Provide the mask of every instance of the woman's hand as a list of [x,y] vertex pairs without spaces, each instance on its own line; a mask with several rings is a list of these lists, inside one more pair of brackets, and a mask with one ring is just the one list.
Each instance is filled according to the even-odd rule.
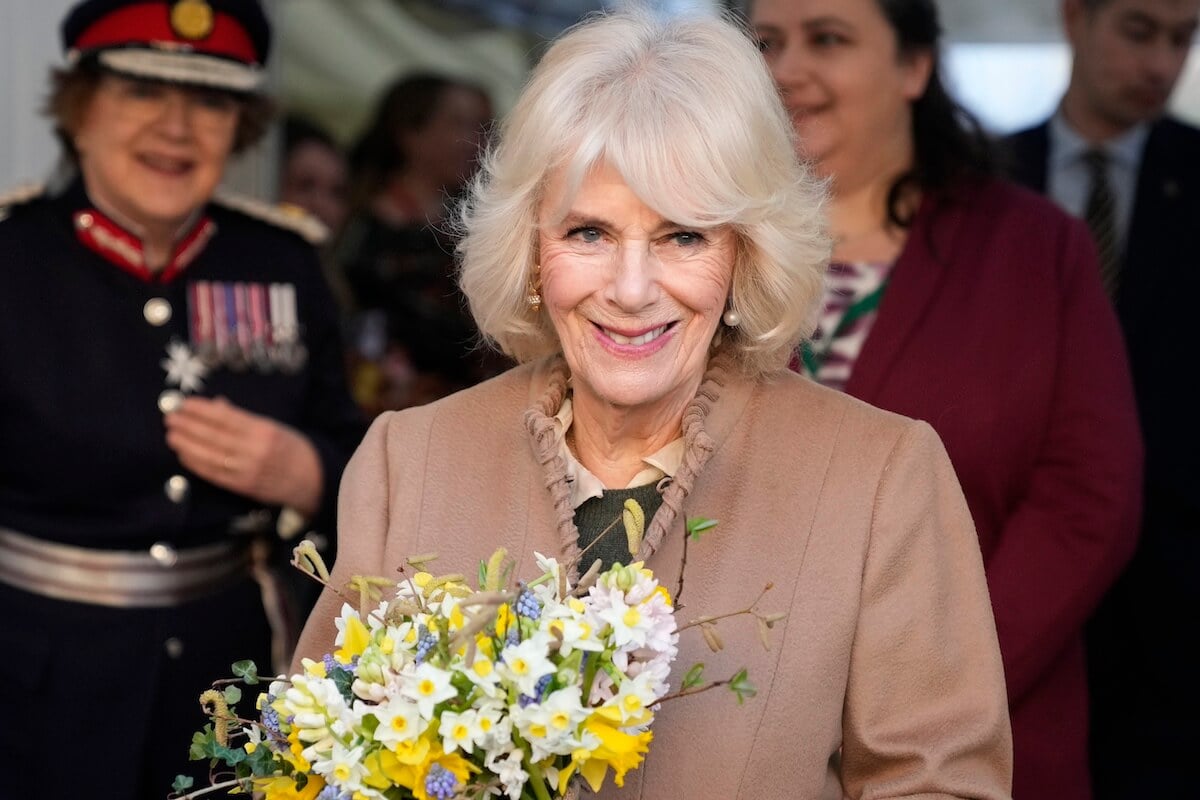
[[224,398],[188,397],[175,412],[165,415],[167,445],[178,455],[183,466],[202,478],[223,488],[268,504],[292,507],[304,515],[316,513],[322,492],[323,474],[317,451],[308,439],[290,427],[234,405]]

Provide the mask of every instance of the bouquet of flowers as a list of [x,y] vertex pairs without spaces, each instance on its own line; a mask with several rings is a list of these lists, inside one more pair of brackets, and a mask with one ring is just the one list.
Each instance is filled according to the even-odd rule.
[[[345,603],[337,620],[337,641],[321,661],[303,660],[304,673],[274,680],[257,701],[257,718],[244,720],[233,709],[242,696],[232,681],[220,681],[200,699],[213,721],[194,737],[191,757],[226,765],[225,780],[185,796],[191,781],[181,776],[174,787],[178,796],[192,798],[224,787],[252,791],[266,800],[384,800],[506,797],[512,800],[546,800],[567,795],[580,779],[597,791],[610,774],[618,787],[641,764],[651,742],[656,706],[666,697],[679,634],[671,597],[644,564],[616,565],[601,573],[598,561],[574,586],[556,559],[536,556],[541,574],[508,588],[511,565],[502,549],[479,567],[479,589],[470,588],[463,576],[417,571],[395,583],[376,578],[355,578],[362,610]],[[704,685],[700,664],[689,670],[674,698],[726,684],[742,699],[755,693],[745,673]],[[233,672],[246,683],[258,682],[252,662],[238,662]],[[720,647],[710,617],[697,621],[710,647]],[[781,615],[760,615],[752,606],[747,610],[768,626]],[[394,586],[394,594],[383,598],[380,586]]]

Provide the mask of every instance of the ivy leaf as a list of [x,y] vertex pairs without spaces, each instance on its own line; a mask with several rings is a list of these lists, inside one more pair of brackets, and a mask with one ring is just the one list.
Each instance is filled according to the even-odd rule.
[[242,699],[242,691],[236,685],[230,685],[224,691],[224,696],[226,703],[230,706],[234,705]]
[[682,679],[681,690],[689,689],[702,683],[704,666],[703,662],[698,662],[691,667]]
[[203,760],[217,757],[216,751],[217,745],[211,722],[200,731],[194,732],[189,750],[189,760]]
[[260,745],[246,758],[246,764],[255,776],[267,776],[275,774],[278,766],[270,746]]
[[233,675],[240,678],[248,685],[256,685],[259,681],[258,672],[255,662],[251,660],[243,660],[232,664]]
[[687,535],[694,541],[698,541],[703,533],[708,531],[717,526],[718,521],[712,519],[700,517],[695,517],[687,519],[686,526]]
[[225,746],[217,745],[218,757],[230,766],[236,766],[247,759],[247,754],[243,748],[230,748]]
[[739,705],[743,703],[745,699],[752,698],[757,695],[757,690],[750,682],[748,678],[748,671],[743,667],[731,680],[729,685],[731,690],[736,694]]
[[173,793],[182,794],[193,787],[194,783],[194,778],[180,774],[176,776],[172,785]]
[[336,667],[328,673],[327,677],[332,681],[339,692],[348,703],[352,702],[353,698],[352,687],[354,677],[352,673],[339,667]]

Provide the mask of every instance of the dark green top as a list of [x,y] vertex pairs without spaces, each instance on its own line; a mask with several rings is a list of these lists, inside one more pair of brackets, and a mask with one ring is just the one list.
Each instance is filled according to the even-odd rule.
[[662,504],[662,497],[655,482],[627,489],[606,489],[600,498],[589,498],[576,509],[574,519],[579,532],[578,544],[581,549],[587,548],[603,531],[603,537],[585,553],[579,564],[580,573],[585,573],[596,558],[600,558],[605,571],[616,562],[629,565],[634,559],[634,554],[629,553],[627,536],[621,517],[625,501],[631,498],[637,501],[642,507],[647,525]]

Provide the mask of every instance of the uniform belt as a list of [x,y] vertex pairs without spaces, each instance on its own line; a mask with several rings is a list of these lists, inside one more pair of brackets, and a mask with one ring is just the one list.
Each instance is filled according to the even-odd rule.
[[144,551],[115,551],[91,549],[44,541],[0,527],[0,583],[47,597],[70,601],[115,607],[136,608],[175,606],[210,594],[250,575],[250,550],[244,543],[225,542],[177,551],[161,542]]

